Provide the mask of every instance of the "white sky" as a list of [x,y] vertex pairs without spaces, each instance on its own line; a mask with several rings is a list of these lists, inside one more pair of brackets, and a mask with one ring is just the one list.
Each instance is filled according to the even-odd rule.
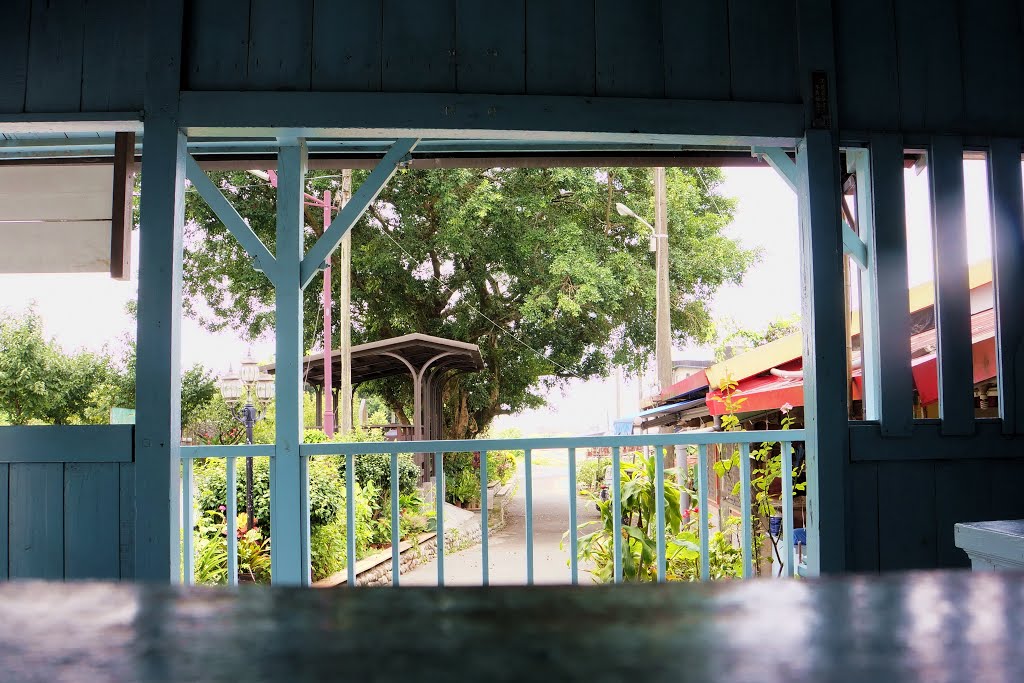
[[[739,198],[735,219],[726,231],[746,246],[762,248],[763,260],[751,269],[741,286],[727,286],[717,293],[712,307],[715,318],[731,318],[744,327],[758,329],[777,318],[800,312],[799,254],[796,197],[789,188],[771,169],[727,168],[722,193]],[[53,275],[0,275],[0,309],[19,312],[35,302],[48,335],[57,337],[68,351],[77,348],[100,349],[107,343],[115,352],[120,346],[119,338],[133,330],[133,322],[124,311],[125,303],[137,295],[137,235],[133,239],[133,279],[117,283],[104,274]],[[598,432],[607,429],[615,415],[635,413],[641,392],[649,394],[654,387],[651,376],[640,387],[636,378],[625,378],[616,399],[615,379],[570,383],[564,391],[556,390],[549,396],[549,407],[499,419],[494,428],[518,427],[525,434]],[[905,173],[908,224],[909,280],[914,284],[931,280],[932,266],[927,174]],[[198,362],[219,372],[238,363],[247,346],[234,332],[208,333],[190,318],[182,319],[181,359],[183,368]],[[984,161],[966,161],[965,168],[969,263],[990,258],[991,250]],[[273,340],[263,340],[251,345],[258,360],[269,360],[273,355]],[[677,349],[677,357],[710,358],[710,349]]]

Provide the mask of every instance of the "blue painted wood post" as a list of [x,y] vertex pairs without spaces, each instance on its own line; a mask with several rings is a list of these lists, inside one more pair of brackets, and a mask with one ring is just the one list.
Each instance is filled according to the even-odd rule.
[[954,136],[934,136],[932,142],[928,164],[931,184],[931,206],[933,215],[935,272],[935,313],[939,363],[938,368],[939,408],[942,434],[947,435],[969,435],[974,433],[974,395],[971,319],[967,247],[962,139]]
[[1021,182],[1021,141],[1017,139],[993,139],[989,164],[993,235],[995,297],[997,313],[997,341],[999,407],[1003,425],[1003,432],[1009,434],[1024,434],[1024,334],[1024,314],[1020,306],[1020,295],[1024,288],[1024,201]]
[[135,579],[178,582],[180,575],[179,497],[180,493],[180,374],[179,370],[180,298],[186,140],[179,128],[177,115],[181,77],[181,55],[184,0],[171,0],[148,4],[145,109],[145,152],[143,156],[140,216],[137,339],[137,381],[135,447]]
[[877,320],[878,346],[878,367],[881,380],[881,392],[879,396],[879,418],[881,422],[881,433],[885,436],[910,436],[913,424],[913,383],[910,354],[907,341],[911,335],[909,308],[909,293],[903,167],[904,151],[901,135],[880,134],[870,137],[870,161],[873,201],[870,208],[874,227],[870,244],[872,269],[869,276],[874,282],[876,292],[881,293],[874,302],[874,309],[869,313]]
[[146,146],[142,164],[142,182],[140,216],[137,336],[137,379],[135,449],[136,456],[135,485],[136,516],[135,571],[137,579],[177,582],[180,574],[179,498],[181,482],[180,465],[180,349],[182,254],[182,235],[184,208],[184,159],[186,142],[175,121],[158,118],[145,123]]
[[270,504],[272,533],[271,546],[272,582],[279,585],[306,585],[310,584],[309,543],[309,520],[302,517],[303,500],[308,498],[308,478],[306,474],[306,458],[301,456],[303,391],[301,360],[303,356],[302,297],[299,274],[303,250],[303,192],[306,167],[306,144],[300,140],[282,140],[278,158],[276,253],[278,279],[275,296],[276,344],[276,454],[271,460],[271,479],[273,486]]
[[833,133],[826,130],[809,130],[798,146],[797,162],[801,185],[799,195],[802,279],[803,361],[805,384],[804,391],[807,465],[808,571],[811,575],[845,570],[845,492],[849,453],[847,390],[847,370],[845,344],[846,329],[842,259],[843,253],[840,213],[838,150]]

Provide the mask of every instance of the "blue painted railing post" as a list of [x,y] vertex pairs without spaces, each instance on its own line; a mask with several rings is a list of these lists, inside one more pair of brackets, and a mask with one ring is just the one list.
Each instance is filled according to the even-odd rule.
[[271,540],[272,580],[274,584],[305,585],[310,584],[309,541],[309,519],[302,516],[303,500],[308,498],[307,458],[301,455],[303,390],[300,361],[303,355],[302,296],[299,273],[303,250],[303,194],[306,165],[306,147],[304,141],[286,140],[281,143],[278,162],[276,257],[278,278],[275,295],[276,337],[276,455],[271,460]]
[[849,421],[847,401],[846,329],[843,272],[843,249],[840,219],[840,189],[838,151],[833,133],[827,130],[809,130],[798,146],[797,161],[800,184],[799,196],[802,284],[803,355],[805,406],[807,497],[808,573],[812,575],[845,570],[845,494],[849,455]]

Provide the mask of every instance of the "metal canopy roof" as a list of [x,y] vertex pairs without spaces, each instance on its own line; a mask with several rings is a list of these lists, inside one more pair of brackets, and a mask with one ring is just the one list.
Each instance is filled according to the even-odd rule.
[[[353,346],[351,352],[353,385],[379,378],[410,374],[410,366],[418,371],[428,365],[435,370],[453,370],[463,372],[475,372],[485,368],[478,345],[417,333],[402,336]],[[303,376],[308,384],[318,386],[324,385],[324,353],[310,355],[303,358]],[[341,365],[339,349],[332,352],[333,386],[340,386]],[[264,368],[272,374],[276,366],[272,364]]]

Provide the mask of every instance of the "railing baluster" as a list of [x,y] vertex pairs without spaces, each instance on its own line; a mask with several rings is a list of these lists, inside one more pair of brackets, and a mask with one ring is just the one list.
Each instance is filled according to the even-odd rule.
[[524,452],[525,502],[526,512],[525,527],[526,545],[527,585],[532,585],[534,581],[534,552],[532,476],[532,449],[528,448]]
[[698,524],[700,544],[701,576],[701,581],[707,581],[710,577],[709,539],[710,531],[708,521],[708,452],[707,445],[701,444],[699,449],[697,473],[698,483]]
[[488,528],[488,451],[481,451],[480,456],[481,509],[481,555],[482,577],[482,585],[485,586],[489,585],[489,560],[488,553],[489,549]]
[[656,446],[655,451],[655,476],[656,521],[657,535],[656,539],[657,551],[657,579],[659,583],[665,583],[667,570],[666,545],[665,490],[664,452],[663,446]]
[[577,485],[576,462],[576,448],[568,448],[569,486],[570,524],[569,530],[571,585],[578,585],[578,540],[577,517]]
[[740,484],[742,531],[741,546],[743,569],[742,578],[751,578],[753,574],[753,534],[752,523],[753,513],[751,501],[751,477],[750,454],[750,443],[742,443],[740,447]]
[[355,454],[350,452],[346,454],[346,531],[347,553],[347,587],[356,588],[356,521],[355,488],[356,475],[355,466]]
[[193,459],[185,459],[182,464],[183,471],[182,482],[183,542],[183,566],[184,584],[189,585],[194,585],[194,535],[193,528],[195,524],[193,509]]
[[782,539],[785,546],[784,558],[785,562],[784,572],[786,576],[795,576],[795,567],[793,507],[792,447],[790,442],[781,442],[782,466],[782,492],[783,516]]
[[392,569],[392,584],[395,588],[399,586],[401,566],[400,555],[401,534],[399,501],[400,487],[398,461],[399,454],[393,451],[390,456],[391,517]]
[[226,513],[227,520],[228,585],[235,586],[238,582],[238,547],[236,459],[229,455],[226,459]]
[[437,571],[437,586],[444,586],[445,574],[444,564],[445,554],[445,545],[443,508],[445,496],[445,480],[443,466],[443,452],[435,452],[435,469],[436,543]]
[[613,537],[613,569],[614,583],[621,583],[623,579],[622,556],[621,474],[620,463],[620,449],[617,445],[612,450],[612,477]]

